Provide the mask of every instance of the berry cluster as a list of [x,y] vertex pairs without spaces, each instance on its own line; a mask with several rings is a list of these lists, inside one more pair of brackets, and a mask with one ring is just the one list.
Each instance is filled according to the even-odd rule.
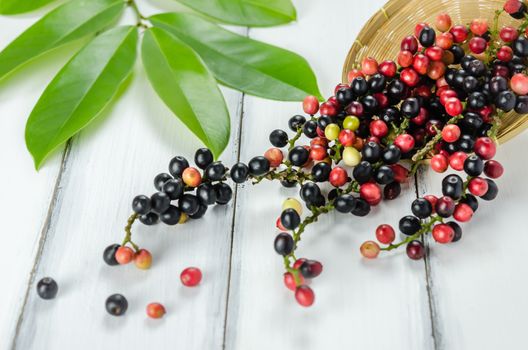
[[[458,174],[447,175],[442,182],[442,196],[427,195],[414,201],[411,206],[412,215],[401,218],[398,228],[406,238],[395,244],[396,232],[390,225],[381,225],[376,230],[376,238],[384,247],[373,241],[366,241],[360,249],[363,256],[374,259],[382,251],[389,251],[405,245],[410,259],[422,259],[425,253],[422,236],[430,233],[438,243],[457,242],[463,234],[459,223],[468,222],[478,207],[478,200],[493,200],[498,194],[497,186],[493,180],[503,175],[503,167],[494,159],[497,135],[503,113],[514,110],[521,114],[528,113],[528,78],[525,74],[528,54],[528,22],[525,5],[517,0],[508,0],[502,11],[497,11],[490,27],[486,19],[475,19],[469,24],[453,25],[448,14],[440,14],[433,25],[418,23],[414,33],[402,39],[400,52],[395,60],[378,61],[370,57],[363,59],[359,68],[351,70],[348,74],[349,83],[336,85],[334,95],[322,103],[312,96],[307,96],[303,102],[304,115],[296,115],[289,119],[288,127],[293,134],[281,129],[273,130],[268,138],[272,146],[263,155],[252,158],[247,164],[239,162],[228,169],[220,162],[214,162],[210,151],[202,148],[196,152],[195,163],[203,172],[193,167],[182,157],[176,157],[170,162],[169,173],[156,176],[154,183],[158,192],[151,196],[137,196],[132,203],[133,213],[125,230],[126,235],[122,244],[109,246],[105,252],[105,261],[111,265],[127,263],[133,260],[142,268],[150,266],[151,257],[147,250],[137,248],[131,239],[131,226],[137,218],[144,224],[151,225],[159,221],[171,225],[202,217],[210,204],[227,204],[232,196],[232,190],[226,183],[229,177],[236,185],[250,180],[255,185],[263,180],[278,181],[285,187],[298,187],[301,201],[294,198],[286,199],[276,223],[279,232],[274,241],[274,250],[284,258],[284,282],[287,288],[295,292],[295,298],[301,306],[312,306],[315,296],[308,282],[322,273],[323,265],[315,260],[296,257],[296,251],[307,226],[317,221],[320,215],[334,211],[359,217],[368,215],[371,209],[382,201],[395,199],[401,193],[401,184],[409,180],[422,164],[429,164],[434,171],[445,172],[448,168],[465,173],[465,180]],[[498,29],[498,19],[503,12],[524,20],[518,28],[508,27]],[[153,314],[162,313],[158,306],[153,306]],[[303,207],[309,212],[303,218]]]

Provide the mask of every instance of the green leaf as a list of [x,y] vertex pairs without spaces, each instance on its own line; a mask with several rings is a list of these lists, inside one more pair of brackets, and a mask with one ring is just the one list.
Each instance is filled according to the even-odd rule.
[[214,78],[198,55],[188,46],[164,30],[157,28],[150,28],[144,32],[142,47],[142,58],[149,79],[156,92],[165,103],[200,140],[218,157],[225,148],[229,140],[230,128],[229,114],[223,97]]
[[296,19],[296,12],[291,0],[176,0],[179,2],[197,11],[224,23],[244,26],[257,27],[273,26],[290,22]]
[[117,19],[126,5],[123,0],[72,0],[53,10],[29,28],[6,47],[0,54],[0,79],[21,65],[54,48],[82,37],[100,31]]
[[18,14],[28,12],[37,9],[46,5],[56,0],[0,0],[0,14]]
[[164,13],[148,18],[155,26],[165,29],[193,48],[203,59],[219,81],[225,85],[250,94],[270,99],[292,101],[302,100],[308,93],[322,99],[315,75],[306,60],[295,53],[233,33],[195,15],[180,13]]
[[72,58],[61,70],[47,87],[34,108],[28,120],[26,127],[26,144],[35,161],[37,170],[47,156],[54,150],[94,120],[115,95],[122,84],[132,71],[136,57],[137,33],[137,28],[133,26],[122,26],[108,31],[95,38]]

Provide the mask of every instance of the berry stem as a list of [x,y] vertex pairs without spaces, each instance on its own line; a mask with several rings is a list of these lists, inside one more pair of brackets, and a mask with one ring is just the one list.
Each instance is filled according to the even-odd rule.
[[301,184],[305,181],[312,179],[311,174],[303,173],[305,172],[295,170],[288,164],[288,168],[280,171],[271,171],[266,174],[267,175],[252,177],[255,180],[251,183],[255,185],[259,183],[264,179],[272,181],[275,180],[283,181],[284,180],[291,181],[295,181]]
[[442,222],[443,219],[439,216],[437,215],[432,217],[429,221],[422,223],[422,225],[421,229],[414,234],[410,236],[409,236],[404,240],[400,242],[395,244],[391,244],[386,247],[381,247],[380,249],[384,251],[390,251],[419,238],[424,234],[426,234],[430,232],[432,228],[433,225],[437,222]]
[[292,150],[295,146],[295,144],[300,137],[301,137],[303,133],[302,132],[302,127],[300,127],[296,129],[298,130],[297,131],[294,137],[288,141],[288,146],[289,144],[288,151],[288,152]]
[[139,247],[132,241],[131,237],[132,235],[131,230],[134,223],[138,218],[140,216],[136,213],[134,213],[127,219],[127,224],[124,229],[126,234],[124,239],[122,243],[122,246],[126,246],[127,242],[128,243],[133,247],[136,252],[139,251]]

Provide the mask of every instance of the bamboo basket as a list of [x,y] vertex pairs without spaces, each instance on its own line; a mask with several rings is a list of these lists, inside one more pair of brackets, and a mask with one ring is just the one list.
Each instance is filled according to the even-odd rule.
[[[373,15],[362,29],[347,55],[343,69],[342,81],[347,83],[347,73],[353,68],[357,68],[362,59],[367,56],[375,57],[379,62],[388,59],[395,59],[400,49],[400,42],[402,38],[413,33],[416,23],[422,22],[433,23],[438,13],[447,12],[451,17],[454,24],[461,23],[470,23],[473,18],[487,18],[491,25],[495,11],[502,8],[505,0],[389,0],[377,13]],[[500,143],[504,143],[528,128],[528,116],[511,112],[504,115],[498,137]],[[511,25],[518,26],[519,22],[506,14],[502,14],[499,20],[499,29],[504,25]]]

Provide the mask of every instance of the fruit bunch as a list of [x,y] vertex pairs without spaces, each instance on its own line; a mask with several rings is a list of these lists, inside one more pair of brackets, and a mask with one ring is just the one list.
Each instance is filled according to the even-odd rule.
[[[136,196],[132,203],[133,213],[125,229],[125,239],[121,245],[111,245],[105,252],[105,261],[111,265],[128,263],[133,260],[142,268],[150,266],[150,253],[136,246],[131,239],[131,226],[137,219],[148,226],[160,222],[171,225],[202,217],[210,204],[227,204],[233,195],[227,180],[240,184],[250,180],[254,185],[264,180],[278,181],[285,187],[298,187],[300,199],[287,198],[275,225],[279,231],[274,241],[274,250],[283,257],[285,286],[295,292],[298,304],[309,307],[314,301],[314,293],[308,283],[322,272],[323,265],[315,260],[297,257],[296,252],[307,226],[317,221],[320,216],[333,211],[362,218],[383,200],[392,200],[401,193],[401,184],[412,178],[421,165],[429,165],[434,171],[442,173],[450,168],[463,174],[450,173],[442,180],[442,196],[427,195],[414,201],[411,206],[412,215],[404,216],[397,225],[404,238],[395,244],[396,230],[387,223],[376,228],[376,241],[366,241],[359,250],[365,258],[376,258],[381,251],[389,251],[405,245],[408,257],[415,260],[425,257],[423,236],[431,233],[435,241],[445,244],[458,241],[463,233],[460,224],[470,221],[481,200],[493,200],[499,190],[494,180],[502,175],[504,169],[495,159],[497,136],[503,114],[513,110],[520,114],[528,114],[528,78],[526,74],[528,51],[528,18],[525,4],[517,0],[508,0],[488,25],[488,19],[475,19],[469,24],[453,24],[448,14],[439,14],[434,24],[418,23],[413,33],[401,40],[401,50],[394,60],[378,61],[371,57],[364,58],[359,67],[348,72],[349,84],[337,84],[332,97],[321,103],[313,96],[307,96],[303,102],[304,115],[292,116],[288,122],[289,133],[281,128],[271,132],[268,139],[273,147],[246,163],[237,163],[229,169],[214,159],[208,149],[199,149],[194,156],[196,167],[191,167],[184,157],[176,157],[170,162],[169,172],[156,176],[154,182],[157,192],[151,196]],[[517,28],[509,27],[498,28],[498,18],[505,12],[522,21]]]

